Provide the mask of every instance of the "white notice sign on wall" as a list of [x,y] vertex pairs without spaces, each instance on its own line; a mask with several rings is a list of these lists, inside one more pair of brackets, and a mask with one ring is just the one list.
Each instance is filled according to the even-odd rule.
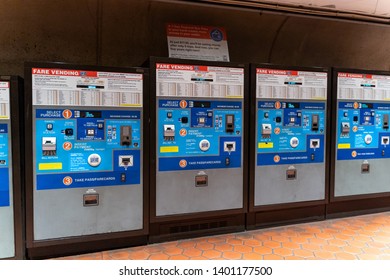
[[203,26],[184,24],[167,24],[167,37],[169,52],[169,57],[175,58],[216,61],[223,61],[227,62],[230,61],[229,56],[226,33],[224,29],[219,27]]

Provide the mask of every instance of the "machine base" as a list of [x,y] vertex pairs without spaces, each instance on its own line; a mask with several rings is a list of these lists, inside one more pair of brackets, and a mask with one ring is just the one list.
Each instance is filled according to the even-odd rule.
[[249,230],[259,228],[291,224],[302,222],[315,221],[320,221],[325,219],[325,205],[319,205],[315,206],[305,206],[294,208],[283,209],[273,210],[260,210],[256,212],[251,212],[247,214],[247,229]]
[[147,235],[141,235],[143,236],[129,237],[124,237],[112,238],[103,239],[105,238],[91,240],[90,238],[78,238],[76,239],[70,238],[66,240],[45,242],[39,243],[41,242],[36,242],[36,246],[31,248],[27,248],[27,259],[43,259],[67,256],[72,255],[80,254],[91,253],[104,250],[110,250],[122,248],[135,246],[146,245],[148,240]]
[[187,238],[191,238],[205,236],[228,233],[234,232],[245,231],[245,214],[235,214],[235,215],[200,218],[192,218],[188,217],[179,220],[153,223],[150,226],[150,234],[149,241],[152,243],[156,243],[165,241],[169,241]]
[[390,197],[379,197],[375,198],[369,198],[352,200],[338,201],[331,202],[327,205],[326,210],[326,218],[336,218],[352,216],[364,214],[378,213],[379,212],[390,211]]

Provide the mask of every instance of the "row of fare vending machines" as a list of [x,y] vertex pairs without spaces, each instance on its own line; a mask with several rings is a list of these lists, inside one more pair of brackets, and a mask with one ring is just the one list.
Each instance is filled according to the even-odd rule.
[[389,126],[390,104],[390,73],[378,71],[281,66],[268,64],[241,64],[161,58],[150,58],[149,68],[110,68],[51,63],[26,63],[24,81],[19,77],[1,76],[0,89],[0,258],[36,259],[137,245],[196,236],[228,232],[389,209],[390,205],[390,135]]

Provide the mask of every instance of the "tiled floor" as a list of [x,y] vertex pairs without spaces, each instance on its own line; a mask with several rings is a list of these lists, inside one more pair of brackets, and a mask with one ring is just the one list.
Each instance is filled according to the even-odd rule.
[[106,259],[125,260],[129,259],[144,260],[188,260],[227,259],[231,260],[242,259],[285,260],[320,259],[328,260],[333,259],[352,260],[356,259],[363,260],[390,260],[390,212],[384,213],[302,224],[274,228],[249,231],[233,234],[227,234],[215,236],[177,241],[96,253],[62,258],[61,259],[85,260],[94,259]]

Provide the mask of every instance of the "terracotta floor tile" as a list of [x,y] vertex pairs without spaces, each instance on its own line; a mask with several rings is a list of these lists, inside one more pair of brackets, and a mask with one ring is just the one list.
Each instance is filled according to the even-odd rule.
[[162,251],[163,251],[164,247],[161,245],[153,245],[145,247],[144,251],[145,250],[147,252],[152,254],[153,253],[158,253]]
[[168,247],[165,247],[164,251],[163,252],[168,255],[170,256],[182,254],[182,253],[184,249],[177,247],[172,246]]
[[241,245],[243,244],[243,240],[235,238],[230,238],[232,239],[228,239],[227,242],[228,243],[232,245]]
[[322,233],[327,234],[336,234],[340,232],[341,231],[343,230],[338,229],[328,228],[324,228],[322,231]]
[[253,251],[253,247],[252,246],[240,245],[235,245],[233,250],[236,252],[245,253],[249,253]]
[[[322,245],[326,245],[330,244],[327,242],[329,241],[325,239],[309,238],[309,242],[310,244],[314,244],[322,246]],[[328,240],[331,241],[335,239],[333,239]]]
[[224,243],[226,242],[226,238],[220,237],[211,237],[207,239],[207,242],[217,244]]
[[201,250],[193,248],[188,248],[190,249],[186,249],[183,251],[183,255],[187,256],[191,258],[192,257],[200,256],[202,252]]
[[148,259],[148,258],[150,254],[144,251],[135,251],[133,252],[129,252],[129,259],[136,260],[144,260]]
[[263,245],[262,244],[262,242],[258,240],[254,239],[249,239],[251,240],[244,240],[244,245],[251,246],[255,247]]
[[376,260],[380,259],[378,257],[378,255],[370,254],[360,254],[356,256],[358,257],[357,258],[360,260]]
[[282,256],[282,257],[291,256],[293,255],[292,250],[287,248],[277,248],[272,250],[274,254]]
[[372,237],[375,236],[375,232],[373,231],[362,230],[358,231],[359,235],[362,236]]
[[268,254],[270,255],[264,255],[263,258],[265,260],[284,260],[284,257],[278,255],[272,254]]
[[130,252],[126,251],[118,251],[116,252],[108,253],[108,254],[111,259],[118,260],[123,260],[130,259]]
[[300,245],[303,247],[301,248],[309,251],[319,251],[321,250],[321,246],[316,244],[312,244],[308,243],[310,244],[304,244]]
[[209,259],[203,256],[195,256],[190,258],[192,260],[209,260]]
[[195,241],[189,240],[185,240],[183,241],[179,241],[177,246],[184,249],[188,248],[192,248],[197,244],[193,242]]
[[359,248],[365,248],[367,247],[367,243],[365,242],[358,241],[352,240],[353,241],[349,241],[346,243],[350,246],[353,246]]
[[294,257],[295,256],[306,258],[315,256],[314,255],[313,252],[311,252],[307,250],[299,249],[295,249],[297,250],[293,250]]
[[355,254],[359,254],[363,252],[362,251],[360,248],[352,246],[345,246],[344,248],[343,246],[343,251],[347,253]]
[[264,235],[272,237],[273,236],[275,236],[279,234],[281,232],[277,231],[269,230],[262,233],[264,234]]
[[367,225],[363,228],[365,228],[365,230],[375,232],[379,230],[382,226],[381,224],[369,224],[371,225]]
[[347,236],[353,236],[357,233],[355,231],[348,229],[341,231],[340,233]]
[[355,235],[353,239],[356,241],[367,242],[373,241],[370,236],[357,235],[356,237]]
[[300,257],[296,256],[287,256],[286,255],[285,260],[304,260],[305,258]]
[[340,253],[335,253],[336,259],[341,260],[354,260],[358,259],[357,255],[355,255],[348,253],[342,252]]
[[284,248],[293,249],[300,249],[301,247],[301,245],[294,242],[283,242],[281,246]]
[[202,243],[197,243],[195,246],[196,249],[203,250],[210,250],[214,248],[214,244],[213,244],[206,242],[200,242]]
[[169,259],[169,256],[165,254],[161,253],[155,253],[157,254],[150,255],[149,260],[165,260]]
[[293,237],[297,237],[299,233],[296,232],[291,230],[286,230],[285,232],[281,232],[280,234],[281,236],[290,237],[288,238]]
[[292,237],[290,238],[291,242],[299,244],[306,243],[310,242],[309,241],[307,238],[301,237],[297,236],[299,237]]
[[380,236],[372,236],[372,238],[374,242],[387,243],[387,244],[390,243],[390,236],[386,237]]
[[320,228],[314,227],[307,227],[306,226],[305,231],[309,233],[314,233],[312,234],[317,233],[322,233],[322,230]]
[[173,255],[175,256],[171,256],[170,255],[169,260],[189,260],[189,257],[182,255]]
[[176,260],[196,259],[201,260],[217,260],[244,259],[248,260],[275,259],[284,259],[288,260],[299,259],[320,259],[327,260],[334,259],[347,260],[352,259],[369,260],[380,259],[385,260],[390,259],[390,212],[324,221],[267,229],[262,229],[236,233],[182,240],[164,243],[101,252],[97,253],[58,258],[60,260],[84,260],[95,259],[118,260],[137,260],[150,259],[163,260],[167,259]]
[[253,237],[255,239],[263,242],[265,241],[269,241],[271,240],[271,236],[268,236],[261,233],[256,233],[258,234],[254,234]]
[[280,242],[270,241],[265,241],[267,242],[263,242],[263,246],[270,248],[277,248],[281,247],[281,243]]
[[238,233],[240,234],[236,234],[236,238],[239,239],[248,240],[246,239],[251,239],[253,238],[252,234],[248,233]]
[[364,248],[362,249],[364,253],[370,254],[379,255],[382,253],[380,249],[376,248]]
[[326,239],[324,240],[334,239],[334,235],[329,233],[318,233],[320,234],[315,234],[316,237],[320,239]]
[[242,259],[247,260],[262,260],[263,258],[263,256],[255,253],[245,253],[242,255]]
[[330,245],[325,245],[321,247],[324,249],[322,250],[335,253],[339,252],[343,252],[342,251],[341,247]]
[[390,245],[390,243],[374,242],[367,242],[367,246],[370,247],[381,249],[384,249],[389,247]]
[[376,232],[375,236],[382,237],[389,237],[389,232],[386,232],[382,230],[385,228],[382,228],[381,231]]
[[272,249],[267,247],[261,246],[259,247],[257,247],[253,248],[253,250],[254,252],[262,255],[271,254],[272,254]]
[[233,245],[229,244],[223,244],[219,245],[215,245],[215,250],[222,251],[220,252],[228,251],[232,251],[233,249]]
[[333,253],[326,251],[318,251],[314,252],[315,257],[319,259],[326,260],[332,260],[336,259],[335,255]]
[[347,240],[352,240],[352,237],[347,235],[341,234],[334,234],[334,238],[338,240],[349,241]]
[[291,240],[288,237],[279,235],[275,235],[277,236],[272,236],[271,239],[272,241],[279,242],[288,242]]
[[222,253],[220,251],[212,250],[208,250],[203,252],[202,256],[209,259],[213,259],[218,258],[222,256]]
[[233,260],[237,260],[242,258],[242,254],[237,252],[223,252],[222,256],[226,259]]

